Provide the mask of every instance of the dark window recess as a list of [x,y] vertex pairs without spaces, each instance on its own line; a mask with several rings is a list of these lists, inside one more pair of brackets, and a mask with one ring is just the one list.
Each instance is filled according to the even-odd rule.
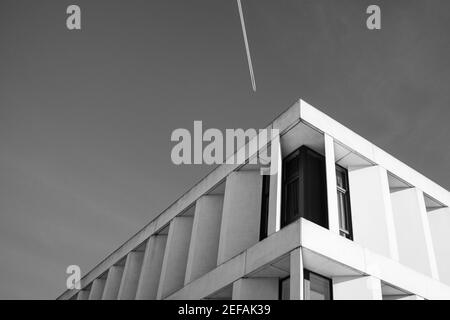
[[304,290],[305,300],[332,300],[332,283],[330,279],[304,269]]
[[347,170],[337,165],[336,168],[337,190],[338,206],[339,219],[340,235],[345,237],[351,240],[353,240],[351,215],[350,200],[348,181],[348,175]]
[[270,186],[270,176],[268,175],[263,175],[262,188],[261,214],[260,229],[260,240],[262,240],[267,237],[268,227],[269,206]]
[[296,220],[302,217],[328,229],[327,199],[326,192],[325,160],[323,156],[312,150],[303,146],[284,159],[283,164],[283,193],[281,225],[283,227]]

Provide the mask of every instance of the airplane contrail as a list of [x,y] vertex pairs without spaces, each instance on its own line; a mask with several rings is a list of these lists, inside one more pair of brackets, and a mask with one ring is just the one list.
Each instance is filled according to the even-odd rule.
[[240,0],[237,0],[238,7],[240,18],[245,46],[247,57],[252,86],[254,92],[255,91],[256,93],[256,86],[253,68],[252,63],[249,46],[247,36],[245,24],[242,7],[241,2]]

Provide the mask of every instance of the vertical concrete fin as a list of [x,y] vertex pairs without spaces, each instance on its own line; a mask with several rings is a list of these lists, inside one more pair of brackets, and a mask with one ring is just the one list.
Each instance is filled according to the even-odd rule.
[[102,298],[103,293],[106,280],[101,278],[98,278],[93,281],[89,297],[89,300],[101,300]]
[[124,270],[119,291],[118,296],[118,300],[131,300],[135,299],[137,287],[143,260],[144,252],[138,251],[131,251],[127,256]]
[[151,300],[156,299],[164,255],[164,251],[166,246],[167,235],[160,234],[162,235],[157,234],[150,237],[147,241],[139,282],[136,295],[136,300]]
[[224,262],[253,245],[259,242],[261,207],[261,199],[262,177],[259,171],[241,171],[234,172],[227,177],[224,199],[223,209],[220,232],[220,237],[218,253],[218,265]]
[[193,221],[193,217],[187,216],[174,217],[170,223],[169,232],[167,240],[157,294],[157,299],[162,299],[179,289],[184,285],[185,274],[186,270]]
[[391,258],[395,260],[399,260],[397,240],[392,207],[389,186],[386,170],[379,166],[372,166],[360,168],[349,168],[349,176],[350,198],[352,213],[352,218],[354,241],[375,252]]
[[196,201],[195,211],[191,237],[185,277],[184,283],[186,284],[206,273],[217,266],[217,261],[222,211],[223,205],[223,195],[204,195]]
[[120,288],[121,280],[123,272],[123,267],[121,266],[112,266],[108,271],[107,279],[105,285],[104,291],[103,293],[102,300],[116,300],[118,296],[118,293]]

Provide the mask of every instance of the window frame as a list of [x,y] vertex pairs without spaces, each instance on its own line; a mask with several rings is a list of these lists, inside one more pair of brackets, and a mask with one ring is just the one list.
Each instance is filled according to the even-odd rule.
[[[339,227],[339,234],[344,237],[350,240],[353,240],[353,236],[352,215],[351,210],[350,195],[348,175],[348,171],[343,167],[337,164],[336,165],[336,184],[338,200]],[[344,208],[345,211],[343,215],[342,215],[340,211],[339,198],[340,195],[342,195]],[[337,180],[338,176],[342,177],[343,183],[343,187],[339,185]],[[343,230],[340,225],[346,225],[344,224],[348,225],[348,230]],[[345,224],[341,220],[341,216],[345,217]]]
[[[329,295],[330,295],[329,300],[333,300],[333,288],[332,279],[324,276],[315,272],[311,271],[307,269],[303,269],[303,284],[304,296],[303,300],[306,300],[306,281],[311,281],[310,278],[311,274],[312,274],[323,279],[327,280],[328,284]],[[290,281],[290,275],[279,279],[278,296],[278,300],[282,300],[283,294],[283,282],[288,281]],[[291,289],[289,285],[289,291],[288,293],[290,298],[290,291]]]
[[[278,295],[278,300],[284,300],[282,299],[283,295],[283,287],[282,285],[284,281],[290,281],[290,275],[282,278],[279,278]],[[289,287],[289,298],[290,296],[290,285]]]
[[312,274],[320,278],[322,278],[328,281],[328,286],[330,297],[329,296],[330,299],[328,300],[333,300],[333,290],[332,279],[324,276],[315,272],[306,269],[303,270],[304,275],[303,279],[304,291],[304,300],[306,300],[306,281],[311,281],[310,279],[310,275]]

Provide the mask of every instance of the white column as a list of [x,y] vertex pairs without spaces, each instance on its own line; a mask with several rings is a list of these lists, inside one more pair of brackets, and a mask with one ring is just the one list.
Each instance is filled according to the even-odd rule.
[[224,262],[260,241],[259,240],[260,226],[262,177],[259,171],[241,171],[231,173],[227,178],[224,199],[223,210],[220,233],[220,239],[218,253],[218,265]]
[[328,211],[328,218],[329,230],[339,235],[339,220],[338,207],[337,190],[336,169],[335,158],[334,145],[334,141],[332,137],[327,134],[324,134],[325,152],[326,176],[327,191]]
[[449,239],[450,229],[450,208],[446,207],[428,212],[428,219],[429,221],[432,239],[439,275],[440,280],[450,286],[450,243]]
[[281,216],[281,205],[282,197],[281,199],[282,189],[282,157],[281,150],[280,139],[276,139],[271,142],[272,144],[277,143],[277,147],[271,149],[271,152],[277,152],[277,173],[270,176],[270,184],[269,205],[268,226],[268,230],[267,234],[270,235],[280,230]]
[[167,241],[157,295],[157,299],[162,299],[172,293],[181,288],[184,284],[185,274],[191,235],[193,219],[192,217],[182,217],[176,217],[171,221]]
[[98,278],[93,281],[89,297],[89,300],[101,300],[102,298],[104,288],[106,281],[106,280],[102,278]]
[[438,280],[438,273],[436,261],[426,209],[423,193],[416,188],[410,188],[393,192],[391,195],[398,246],[399,256],[399,262],[418,271],[429,275]]
[[353,237],[355,242],[379,254],[398,260],[398,249],[396,239],[395,229],[387,173],[385,169],[379,166],[372,166],[361,168],[349,168],[349,178],[350,196],[353,230]]
[[139,283],[136,295],[136,300],[151,300],[156,299],[159,282],[164,255],[165,248],[167,239],[167,235],[154,235],[148,239],[141,272]]
[[379,279],[372,276],[344,276],[340,277],[333,277],[333,300],[382,300],[382,295],[381,282]]
[[102,298],[104,300],[116,300],[118,295],[119,290],[122,276],[123,272],[123,267],[121,266],[112,266],[109,270]]
[[79,291],[77,295],[77,300],[88,300],[89,298],[90,292],[89,290],[85,290],[83,289]]
[[279,282],[278,278],[241,278],[233,283],[232,300],[278,300],[279,291],[278,290]]
[[290,300],[304,300],[304,270],[303,263],[302,252],[301,248],[297,248],[290,253]]
[[141,269],[144,252],[140,251],[132,251],[128,253],[119,291],[118,296],[118,300],[131,300],[135,299],[137,287]]
[[196,201],[195,212],[190,243],[190,246],[184,283],[186,284],[198,278],[202,275],[215,268],[217,264],[217,258],[220,233],[220,228],[223,204],[223,195],[206,195],[201,197]]

